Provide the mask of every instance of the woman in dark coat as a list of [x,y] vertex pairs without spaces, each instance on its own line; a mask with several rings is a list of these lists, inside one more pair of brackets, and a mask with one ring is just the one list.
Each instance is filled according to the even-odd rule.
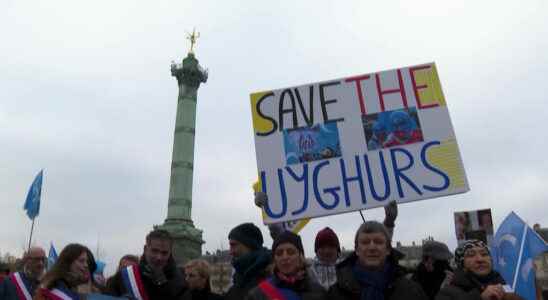
[[210,266],[208,262],[202,259],[196,259],[188,262],[185,266],[185,275],[186,283],[188,287],[187,291],[183,294],[182,300],[220,300],[223,298],[219,295],[215,294],[211,292],[210,281]]
[[513,293],[509,293],[505,287],[505,282],[501,275],[492,268],[492,259],[487,245],[481,241],[477,240],[469,240],[455,250],[455,262],[457,266],[457,270],[455,270],[452,282],[447,286],[441,289],[435,300],[509,300],[514,299],[518,300],[522,298]]
[[263,300],[286,299],[315,300],[327,300],[325,291],[321,285],[314,281],[307,275],[305,261],[304,250],[300,236],[289,231],[285,231],[276,237],[272,246],[273,259],[274,263],[274,271],[272,276],[260,282],[258,286],[251,290],[245,300]]
[[83,299],[84,295],[78,291],[78,286],[86,283],[90,281],[91,273],[90,267],[93,268],[90,264],[91,261],[88,255],[89,249],[83,245],[77,244],[68,244],[61,252],[58,259],[50,271],[45,274],[41,282],[41,286],[34,298],[36,300],[55,300],[63,297],[76,300]]
[[418,284],[406,278],[404,269],[398,265],[391,248],[389,235],[383,224],[375,221],[369,221],[362,224],[355,235],[355,252],[337,266],[337,283],[331,287],[328,293],[328,299],[334,300],[428,300],[427,296]]

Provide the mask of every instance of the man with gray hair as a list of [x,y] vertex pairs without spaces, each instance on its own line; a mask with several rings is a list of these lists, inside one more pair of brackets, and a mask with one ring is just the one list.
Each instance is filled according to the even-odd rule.
[[352,254],[337,266],[337,282],[329,290],[329,299],[335,300],[344,299],[399,300],[428,300],[427,296],[418,284],[405,277],[406,273],[404,268],[400,266],[394,256],[391,244],[391,235],[382,223],[375,221],[367,221],[360,226],[355,236],[355,250]]
[[0,299],[5,300],[30,300],[34,297],[35,292],[39,285],[39,281],[44,272],[47,258],[44,249],[40,247],[32,247],[23,255],[23,270],[20,272],[15,272],[8,276],[0,285]]

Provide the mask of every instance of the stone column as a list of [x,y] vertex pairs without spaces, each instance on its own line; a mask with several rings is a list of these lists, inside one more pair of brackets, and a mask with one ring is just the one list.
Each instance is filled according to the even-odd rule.
[[189,53],[181,64],[172,63],[171,68],[172,76],[176,77],[179,89],[172,159],[167,219],[159,228],[167,230],[172,234],[176,241],[174,247],[174,256],[177,263],[182,263],[190,259],[196,258],[201,255],[202,231],[194,227],[191,217],[194,150],[197,92],[201,83],[206,82],[208,74],[199,64],[193,53]]

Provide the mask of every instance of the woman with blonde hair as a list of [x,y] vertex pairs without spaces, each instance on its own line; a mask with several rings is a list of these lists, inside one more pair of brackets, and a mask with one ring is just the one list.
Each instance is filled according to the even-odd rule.
[[210,283],[210,266],[208,262],[202,259],[196,259],[188,262],[184,267],[185,271],[185,278],[188,285],[188,290],[184,294],[182,298],[184,300],[219,300],[223,298],[219,295],[215,294],[211,292]]

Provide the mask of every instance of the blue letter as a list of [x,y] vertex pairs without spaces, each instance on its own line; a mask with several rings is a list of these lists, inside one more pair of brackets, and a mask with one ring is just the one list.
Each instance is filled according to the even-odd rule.
[[331,193],[335,199],[333,204],[331,205],[327,205],[323,200],[319,192],[318,185],[318,177],[320,169],[325,166],[329,164],[329,161],[323,161],[316,166],[313,171],[313,187],[315,196],[319,204],[325,209],[330,210],[337,206],[340,200],[338,195],[336,191],[340,190],[340,187],[336,187],[323,189],[324,194],[325,193]]
[[433,141],[424,145],[421,151],[421,160],[425,167],[433,172],[438,174],[443,178],[444,182],[442,186],[440,187],[432,187],[434,186],[423,185],[423,188],[429,191],[434,192],[438,192],[446,189],[450,184],[450,179],[445,173],[438,169],[434,167],[427,161],[426,154],[427,149],[431,146],[435,145],[439,145],[441,143],[438,141]]
[[[264,209],[267,215],[271,218],[275,219],[283,217],[286,214],[287,210],[287,197],[284,183],[282,173],[280,169],[278,169],[278,176],[280,184],[280,190],[282,197],[281,201],[282,207],[282,211],[278,214],[273,213],[269,205],[271,198],[270,199],[269,197],[264,206]],[[262,189],[265,194],[267,194],[266,183],[266,176],[264,171],[261,171],[261,175]]]
[[382,151],[378,151],[379,155],[379,158],[381,166],[381,171],[383,176],[385,189],[383,196],[379,196],[376,191],[373,180],[373,175],[371,171],[369,160],[367,155],[364,155],[366,170],[368,178],[368,182],[370,187],[373,198],[378,201],[383,201],[387,199],[390,195],[391,190],[390,187],[390,183],[386,166],[383,153]]
[[[400,198],[404,198],[403,191],[401,185],[400,178],[407,182],[420,196],[422,193],[418,188],[407,176],[402,173],[409,169],[413,166],[414,161],[412,155],[408,151],[403,148],[395,148],[390,150],[391,154],[391,158],[398,191]],[[409,162],[406,167],[398,168],[395,152],[400,152],[406,155],[409,160]]]
[[347,177],[344,159],[340,159],[340,163],[344,190],[345,200],[347,207],[350,206],[350,199],[348,189],[348,183],[352,181],[357,181],[359,185],[361,195],[362,203],[365,204],[366,202],[366,198],[364,185],[360,165],[359,160],[359,156],[355,156],[355,161],[357,176],[353,177]]
[[292,215],[295,215],[300,214],[305,211],[308,206],[308,164],[306,163],[304,164],[303,165],[303,173],[301,177],[295,174],[291,168],[287,166],[286,169],[293,179],[295,179],[297,182],[304,181],[304,195],[303,206],[299,210],[292,212]]

